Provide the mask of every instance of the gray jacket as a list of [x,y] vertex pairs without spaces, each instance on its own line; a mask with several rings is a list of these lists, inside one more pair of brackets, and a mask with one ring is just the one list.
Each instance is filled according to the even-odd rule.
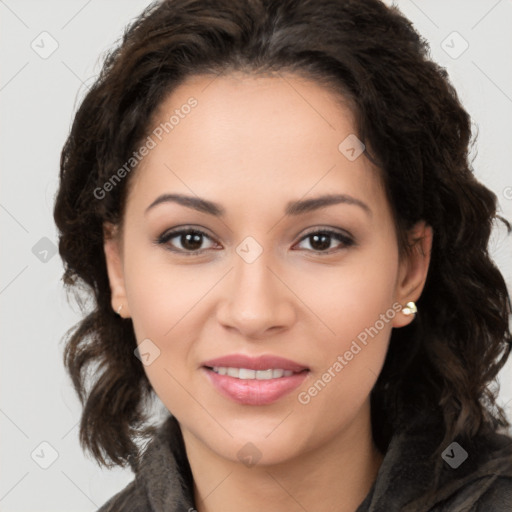
[[[464,444],[448,445],[442,456],[433,460],[429,458],[439,443],[439,423],[427,416],[415,420],[391,439],[376,479],[367,496],[355,512],[512,512],[512,441],[510,437],[492,432],[479,436]],[[192,477],[185,452],[179,424],[170,416],[161,426],[158,434],[150,441],[137,467],[133,467],[135,478],[131,483],[105,503],[97,512],[195,512]],[[425,498],[427,486],[435,481],[434,474],[438,474],[438,483],[433,494]]]

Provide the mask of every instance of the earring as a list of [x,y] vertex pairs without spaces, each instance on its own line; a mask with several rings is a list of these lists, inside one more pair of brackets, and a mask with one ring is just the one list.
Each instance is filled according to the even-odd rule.
[[402,309],[402,313],[408,316],[411,315],[415,315],[417,312],[417,308],[415,302],[411,301],[406,304],[406,306]]
[[121,304],[117,310],[117,315],[121,316],[120,313],[122,309],[123,305]]

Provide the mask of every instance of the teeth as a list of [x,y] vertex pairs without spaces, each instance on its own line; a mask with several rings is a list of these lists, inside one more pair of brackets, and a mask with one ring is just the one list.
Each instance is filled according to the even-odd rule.
[[273,378],[273,374],[274,370],[270,369],[266,370],[260,370],[256,371],[256,379],[261,380],[268,380]]
[[235,377],[238,378],[239,376],[239,369],[237,368],[228,367],[227,370],[227,375],[231,377]]
[[251,379],[255,379],[256,377],[256,372],[257,371],[248,369],[242,368],[239,371],[238,379],[244,379],[242,380]]
[[277,378],[286,377],[293,375],[293,371],[289,370],[278,369],[256,370],[243,368],[223,367],[213,367],[212,370],[220,375],[226,375],[243,380],[268,380]]

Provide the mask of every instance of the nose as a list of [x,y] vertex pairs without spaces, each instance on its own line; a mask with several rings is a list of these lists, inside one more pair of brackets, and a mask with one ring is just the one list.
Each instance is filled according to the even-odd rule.
[[295,320],[296,312],[293,301],[294,295],[284,277],[279,274],[264,253],[255,262],[249,263],[235,255],[234,269],[229,274],[225,289],[225,299],[220,305],[217,311],[217,318],[220,324],[230,330],[236,331],[246,339],[262,339],[269,335],[289,328]]

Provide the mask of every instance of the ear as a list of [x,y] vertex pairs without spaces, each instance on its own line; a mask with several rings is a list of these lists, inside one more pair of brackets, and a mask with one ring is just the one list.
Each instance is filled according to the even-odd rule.
[[103,227],[104,241],[104,250],[106,261],[107,270],[111,292],[111,305],[113,310],[117,313],[121,307],[119,315],[124,318],[129,318],[130,314],[126,293],[124,279],[123,261],[122,256],[122,243],[117,226],[111,223],[104,223]]
[[[420,221],[411,228],[408,233],[408,248],[400,263],[399,274],[396,287],[395,297],[397,302],[403,307],[410,301],[416,302],[421,295],[426,281],[429,266],[432,247],[433,235],[433,231],[431,226],[427,225],[424,221]],[[406,315],[403,313],[398,313],[395,317],[393,323],[393,327],[403,327],[413,321],[415,315]]]

